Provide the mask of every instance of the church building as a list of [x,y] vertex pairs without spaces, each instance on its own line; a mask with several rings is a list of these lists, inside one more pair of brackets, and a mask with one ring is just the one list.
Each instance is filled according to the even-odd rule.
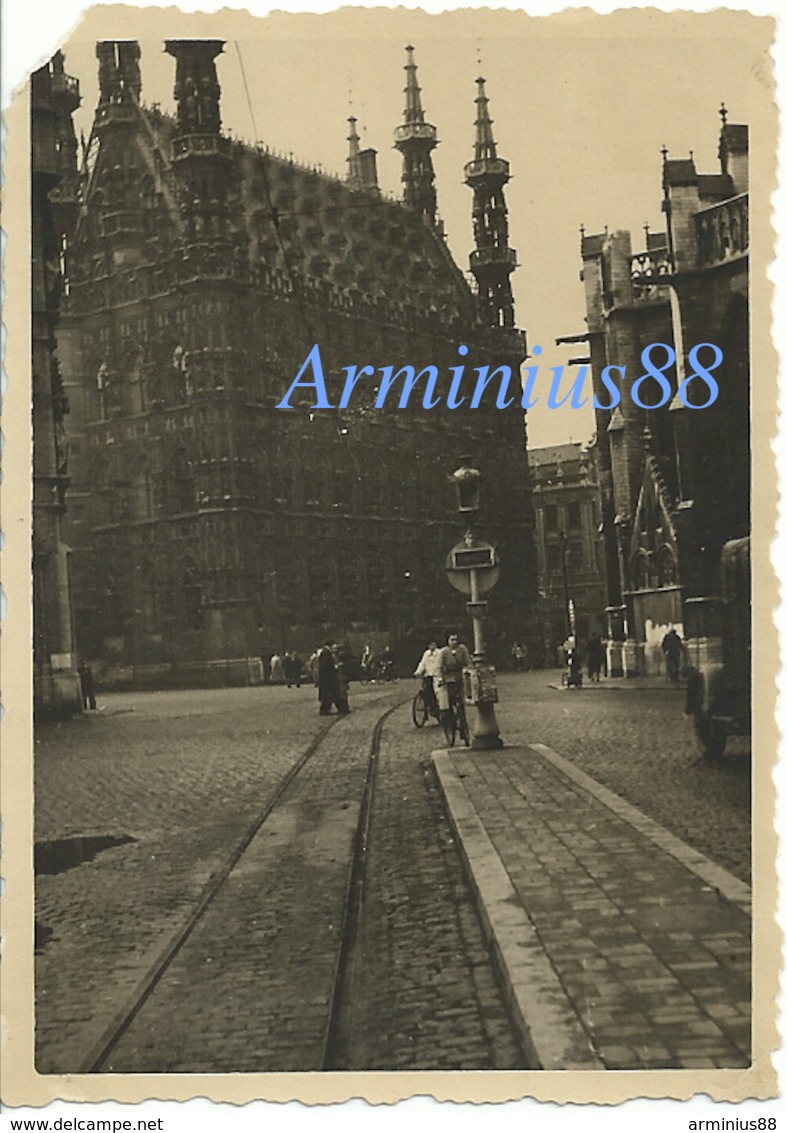
[[[703,665],[720,645],[724,561],[750,532],[748,128],[728,121],[722,106],[718,172],[698,173],[693,157],[674,159],[663,149],[662,185],[665,232],[645,232],[645,246],[633,251],[629,231],[582,234],[581,249],[588,332],[562,341],[588,341],[591,368],[596,399],[597,449],[607,581],[611,672],[630,675],[662,671],[664,660],[660,645],[666,631],[674,627],[685,641],[692,664]],[[616,405],[602,376],[607,366],[622,396]],[[648,374],[647,357],[656,373],[663,367],[664,383]]]

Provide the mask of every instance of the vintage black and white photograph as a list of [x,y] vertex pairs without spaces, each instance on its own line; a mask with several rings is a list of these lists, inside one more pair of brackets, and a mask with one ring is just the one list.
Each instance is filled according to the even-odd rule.
[[769,338],[769,205],[776,146],[769,19],[744,12],[579,11],[552,18],[507,11],[416,12],[356,9],[322,15],[212,15],[97,8],[31,72],[25,112],[29,124],[32,461],[32,654],[13,661],[31,680],[34,899],[17,929],[30,952],[34,1010],[27,1034],[37,1083],[62,1099],[76,1080],[96,1099],[138,1096],[143,1076],[167,1076],[189,1098],[203,1075],[219,1075],[212,1096],[299,1097],[301,1076],[326,1097],[344,1072],[394,1072],[368,1080],[367,1097],[419,1093],[396,1072],[509,1071],[443,1086],[444,1097],[686,1096],[694,1087],[728,1101],[772,1095],[775,1022],[773,787],[768,772],[775,758],[775,635],[767,629],[776,588],[766,557],[775,522],[775,361]]

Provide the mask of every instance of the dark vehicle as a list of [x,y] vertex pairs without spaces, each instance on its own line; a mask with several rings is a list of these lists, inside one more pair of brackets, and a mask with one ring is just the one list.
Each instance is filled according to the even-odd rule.
[[712,759],[724,755],[728,736],[751,734],[751,594],[750,539],[746,537],[727,542],[721,552],[720,599],[717,612],[720,649],[715,656],[708,647],[688,659],[686,713],[693,716],[698,739],[706,755]]

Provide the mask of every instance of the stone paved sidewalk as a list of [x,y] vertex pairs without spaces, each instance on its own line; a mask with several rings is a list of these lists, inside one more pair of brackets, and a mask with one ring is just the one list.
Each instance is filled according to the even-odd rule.
[[433,760],[513,1012],[530,1053],[544,1069],[740,1068],[750,1065],[750,997],[751,893],[747,886],[542,744],[490,752],[457,751],[434,753]]
[[548,687],[573,695],[589,692],[607,691],[652,692],[681,693],[685,698],[686,680],[682,678],[676,683],[669,682],[664,675],[639,676],[635,677],[602,677],[598,682],[590,680],[583,669],[583,681],[581,689],[565,688],[562,684],[562,670],[545,670]]

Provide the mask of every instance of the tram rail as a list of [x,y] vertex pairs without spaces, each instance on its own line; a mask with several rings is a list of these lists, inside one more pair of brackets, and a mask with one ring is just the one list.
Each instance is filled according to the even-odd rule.
[[[106,1073],[107,1064],[138,1015],[155,994],[157,988],[176,959],[186,948],[196,928],[214,904],[246,852],[274,813],[291,786],[318,752],[341,718],[336,716],[318,733],[289,771],[284,775],[261,811],[246,828],[221,866],[211,875],[185,921],[176,929],[125,1003],[90,1050],[80,1061],[76,1073]],[[395,702],[383,708],[374,726],[365,770],[358,822],[352,848],[336,968],[327,1016],[323,1065],[314,1069],[341,1069],[344,1027],[350,990],[353,947],[362,905],[363,884],[376,765],[384,723],[405,698],[398,696]]]
[[[409,731],[409,689],[387,687],[358,699],[348,720],[326,719],[267,794],[212,863],[212,873],[190,896],[139,965],[122,993],[102,984],[105,1010],[73,1054],[69,1074],[306,1072],[425,1068],[430,1065],[451,1069],[520,1068],[526,1064],[499,992],[493,961],[482,961],[482,933],[429,770],[430,736]],[[124,955],[137,965],[127,946],[114,966],[121,975]],[[405,728],[386,724],[396,712]],[[411,955],[405,966],[391,958]]]

